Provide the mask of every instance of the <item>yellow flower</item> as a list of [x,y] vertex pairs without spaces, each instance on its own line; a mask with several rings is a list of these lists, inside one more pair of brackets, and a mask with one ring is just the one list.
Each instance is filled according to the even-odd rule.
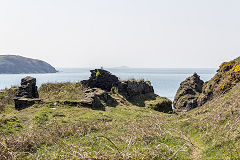
[[236,72],[240,71],[240,64],[236,65],[231,69],[235,72]]

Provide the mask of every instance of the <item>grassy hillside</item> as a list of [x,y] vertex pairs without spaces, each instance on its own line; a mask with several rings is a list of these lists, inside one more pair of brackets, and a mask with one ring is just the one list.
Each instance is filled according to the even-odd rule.
[[[169,114],[159,112],[147,107],[139,107],[135,106],[136,102],[132,103],[127,101],[120,95],[111,93],[111,96],[118,100],[118,105],[115,107],[106,107],[104,111],[87,108],[70,106],[61,104],[45,103],[41,103],[20,111],[15,110],[11,100],[4,102],[5,105],[0,114],[0,159],[74,159],[81,158],[122,159],[240,159],[240,98],[239,94],[240,90],[239,84],[223,95],[223,94],[202,106],[185,113]],[[40,97],[48,101],[61,100],[74,100],[82,97],[84,88],[79,87],[79,84],[66,83],[60,84],[48,84],[44,85],[39,89]],[[1,92],[2,99],[14,96],[14,88]]]
[[198,104],[201,105],[215,97],[217,97],[222,94],[223,94],[229,90],[233,87],[240,82],[240,57],[239,57],[234,60],[228,62],[224,62],[220,65],[218,71],[217,69],[217,74],[209,81],[204,83],[201,94],[198,98]]

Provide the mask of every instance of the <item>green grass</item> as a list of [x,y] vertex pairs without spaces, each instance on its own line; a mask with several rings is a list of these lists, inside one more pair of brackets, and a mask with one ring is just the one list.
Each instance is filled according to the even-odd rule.
[[17,92],[17,87],[11,87],[13,88],[2,90],[0,92],[0,113],[5,111],[6,109],[11,108],[11,105],[12,107],[14,103],[13,99],[15,96]]
[[84,92],[84,87],[79,83],[73,83],[67,82],[65,83],[50,83],[44,84],[39,88],[39,92],[40,98],[46,101],[63,101],[67,100],[72,101],[78,101],[83,99],[84,97],[84,95],[83,90]]
[[224,95],[214,99],[203,106],[190,111],[190,112],[182,114],[170,120],[172,123],[173,127],[179,128],[179,129],[183,134],[188,136],[192,141],[197,143],[198,146],[202,147],[202,155],[201,155],[203,159],[240,159],[240,128],[239,124],[240,120],[240,99],[239,94],[240,90],[240,86],[239,84],[230,91]]
[[[204,106],[197,108],[185,113],[169,114],[159,112],[147,107],[139,107],[129,102],[123,101],[119,95],[113,93],[112,97],[119,98],[119,104],[115,107],[106,107],[104,111],[87,108],[70,106],[61,104],[55,105],[50,105],[47,103],[36,104],[31,107],[18,111],[13,108],[10,102],[0,114],[0,159],[15,159],[82,159],[86,158],[109,159],[240,159],[240,128],[239,124],[240,120],[240,103],[239,99],[240,85],[236,85],[231,91],[220,97],[208,102]],[[47,84],[40,87],[40,97],[47,101],[66,100],[77,100],[83,98],[83,89],[80,84],[65,83],[63,84]],[[140,103],[138,98],[135,102]],[[7,92],[4,92],[5,97]],[[79,95],[73,94],[79,93]]]
[[[75,157],[76,158],[112,158],[135,158],[139,159],[144,157],[147,158],[161,158],[166,159],[172,156],[179,148],[183,146],[184,151],[180,151],[175,155],[173,159],[177,159],[186,157],[189,154],[190,150],[188,145],[183,145],[187,142],[180,137],[170,134],[166,126],[161,125],[163,117],[161,113],[146,108],[142,108],[134,106],[127,106],[107,107],[105,111],[99,111],[83,108],[64,106],[58,106],[54,109],[46,106],[40,106],[36,105],[18,112],[12,113],[11,117],[17,117],[22,124],[21,132],[16,130],[13,137],[9,137],[9,139],[1,138],[6,144],[10,144],[20,137],[26,136],[25,141],[20,141],[21,150],[17,150],[16,146],[12,146],[12,150],[16,152],[30,152],[31,154],[19,157],[28,159],[43,158],[52,159],[62,156],[65,158]],[[28,139],[31,140],[31,146],[25,144]]]

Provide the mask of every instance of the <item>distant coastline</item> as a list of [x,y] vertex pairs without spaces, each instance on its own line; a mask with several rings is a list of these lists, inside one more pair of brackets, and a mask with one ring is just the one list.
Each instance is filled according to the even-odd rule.
[[41,60],[28,58],[16,55],[0,55],[0,74],[23,74],[42,73],[54,73],[58,72],[55,68],[48,63],[44,61]]

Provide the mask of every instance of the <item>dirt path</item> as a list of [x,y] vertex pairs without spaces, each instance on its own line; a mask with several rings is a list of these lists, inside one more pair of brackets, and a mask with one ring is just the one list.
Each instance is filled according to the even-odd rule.
[[193,145],[193,149],[192,153],[190,157],[192,160],[201,160],[202,158],[203,147],[202,147],[197,143],[193,141],[191,141]]
[[195,160],[201,160],[202,158],[203,147],[201,147],[201,145],[197,142],[192,140],[188,137],[186,135],[182,134],[181,137],[190,143],[192,147],[192,152],[190,158],[190,159]]
[[202,153],[204,148],[196,141],[195,141],[191,139],[186,135],[184,134],[180,131],[180,133],[178,130],[178,136],[179,136],[186,141],[189,145],[190,147],[191,145],[192,152],[190,156],[190,159],[195,160],[202,160]]

